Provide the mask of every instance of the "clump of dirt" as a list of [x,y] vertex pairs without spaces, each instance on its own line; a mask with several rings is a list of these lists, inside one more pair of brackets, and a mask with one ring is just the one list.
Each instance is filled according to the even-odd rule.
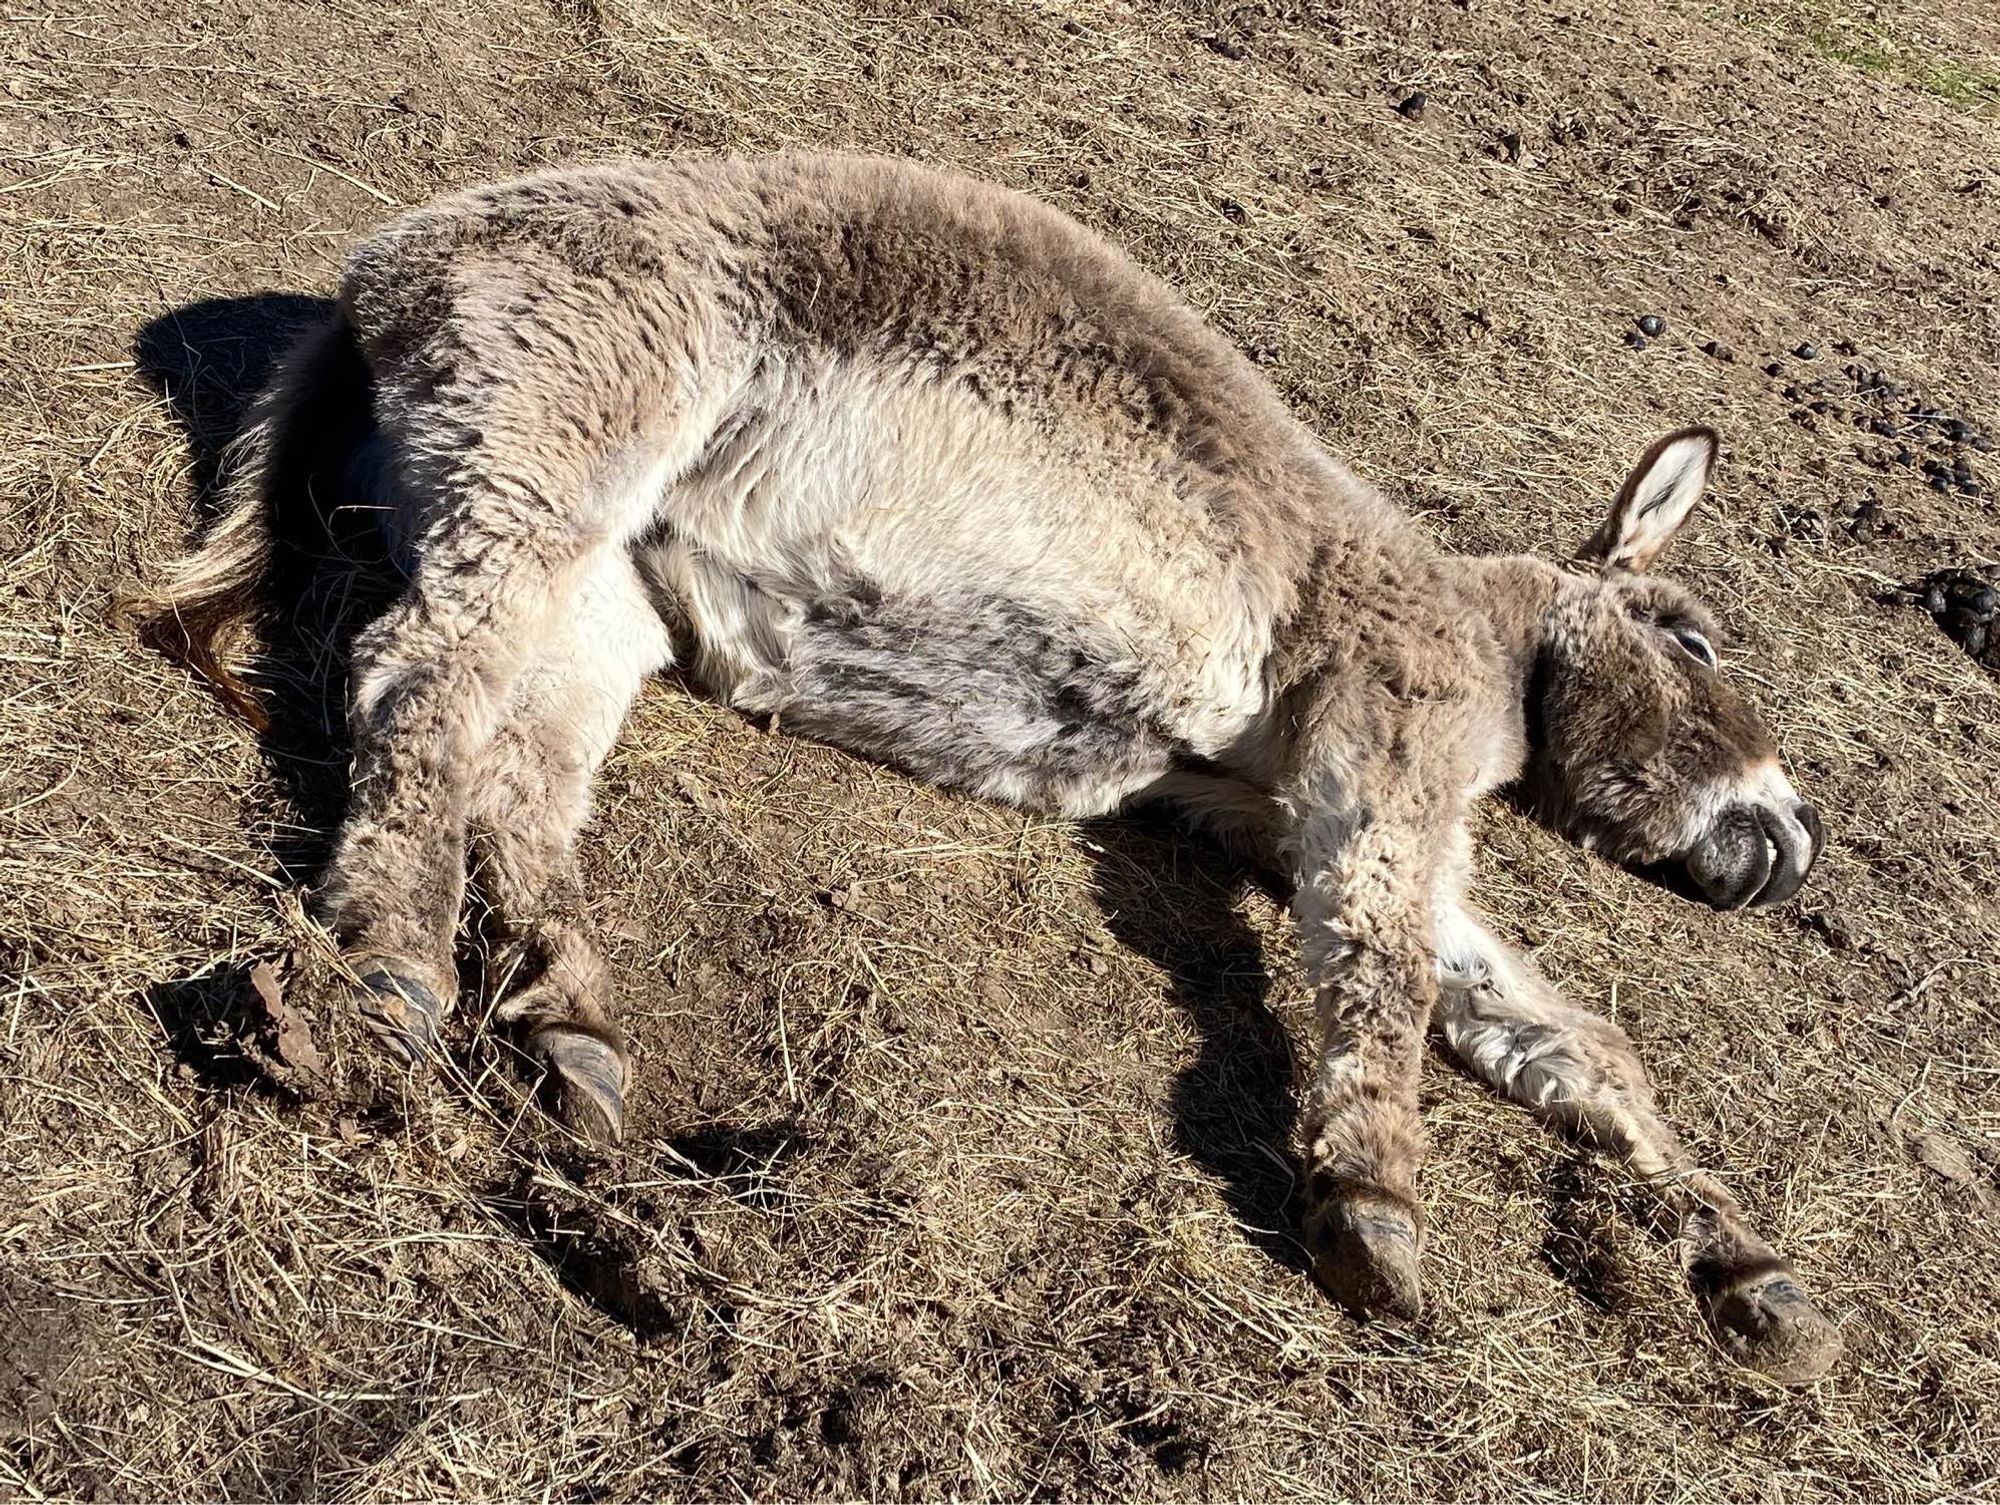
[[1954,568],[1935,571],[1908,591],[1929,612],[1943,632],[1969,655],[1989,668],[2000,673],[2000,630],[1996,630],[1995,619],[2000,613],[2000,586],[1993,573]]

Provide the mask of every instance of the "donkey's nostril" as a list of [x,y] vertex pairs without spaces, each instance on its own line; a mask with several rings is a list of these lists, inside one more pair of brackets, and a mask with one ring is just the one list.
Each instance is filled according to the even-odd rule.
[[1808,865],[1815,860],[1823,849],[1825,841],[1824,827],[1818,812],[1812,805],[1801,801],[1793,809],[1793,816],[1806,832],[1810,843]]
[[1757,806],[1756,812],[1770,846],[1773,859],[1766,882],[1750,902],[1757,907],[1768,907],[1788,900],[1802,887],[1817,855],[1821,831],[1817,815],[1808,805],[1795,804],[1788,816],[1772,806]]

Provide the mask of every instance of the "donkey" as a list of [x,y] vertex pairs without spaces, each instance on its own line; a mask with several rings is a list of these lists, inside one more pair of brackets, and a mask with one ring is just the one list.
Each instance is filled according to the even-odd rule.
[[[330,508],[369,508],[406,583],[354,646],[352,800],[316,901],[344,954],[356,1004],[401,1058],[430,1059],[457,986],[453,958],[471,842],[524,981],[497,1010],[544,1069],[558,1118],[601,1141],[619,1137],[632,1072],[609,1010],[606,970],[565,895],[593,778],[644,679],[677,664],[723,701],[946,787],[1076,818],[1165,803],[1249,854],[1287,883],[1323,1037],[1305,1112],[1305,1242],[1317,1280],[1358,1316],[1409,1320],[1420,1312],[1419,1057],[1431,1021],[1471,1071],[1548,1121],[1626,1160],[1678,1227],[1692,1290],[1726,1352],[1784,1382],[1811,1381],[1835,1363],[1842,1341],[1719,1181],[1697,1167],[1662,1118],[1627,1036],[1559,995],[1468,904],[1470,806],[1505,786],[1559,830],[1623,864],[1674,871],[1717,908],[1778,904],[1799,889],[1822,846],[1821,822],[1780,771],[1772,735],[1719,668],[1714,620],[1685,590],[1646,575],[1703,493],[1718,439],[1702,427],[1669,434],[1645,452],[1575,560],[1451,556],[1323,449],[1248,361],[1118,249],[1036,200],[898,160],[794,155],[586,166],[456,193],[392,221],[351,254],[335,317],[286,357],[239,443],[214,531],[146,603],[155,628],[244,708],[241,653],[283,558],[323,538]],[[307,486],[273,484],[318,445]]]

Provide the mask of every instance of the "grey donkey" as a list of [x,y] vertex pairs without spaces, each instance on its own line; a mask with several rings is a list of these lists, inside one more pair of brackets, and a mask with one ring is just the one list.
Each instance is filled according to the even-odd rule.
[[[1509,785],[1550,823],[1620,863],[1672,869],[1716,907],[1777,904],[1798,890],[1822,845],[1821,823],[1780,771],[1771,734],[1721,670],[1711,616],[1683,590],[1644,574],[1697,503],[1718,447],[1707,429],[1678,431],[1648,449],[1575,560],[1449,555],[1320,446],[1249,362],[1119,250],[1034,199],[903,162],[829,155],[594,165],[456,193],[392,221],[353,251],[334,318],[284,361],[237,450],[219,524],[148,602],[155,628],[247,709],[256,701],[236,674],[276,562],[341,507],[371,508],[407,583],[355,645],[352,802],[316,899],[362,1008],[392,1048],[422,1061],[457,990],[453,950],[473,845],[523,979],[498,1010],[545,1068],[559,1118],[601,1140],[620,1135],[631,1068],[609,1011],[605,969],[564,895],[592,781],[644,679],[678,664],[721,700],[947,787],[1077,818],[1162,802],[1235,844],[1287,884],[1323,1038],[1305,1112],[1305,1243],[1319,1282],[1358,1315],[1408,1319],[1420,1312],[1419,1057],[1431,1022],[1472,1072],[1549,1121],[1626,1160],[1675,1223],[1703,1315],[1729,1355],[1789,1383],[1826,1373],[1842,1343],[1780,1258],[1662,1120],[1627,1036],[1564,998],[1468,904],[1471,804]],[[301,508],[270,482],[301,444],[339,439]]]

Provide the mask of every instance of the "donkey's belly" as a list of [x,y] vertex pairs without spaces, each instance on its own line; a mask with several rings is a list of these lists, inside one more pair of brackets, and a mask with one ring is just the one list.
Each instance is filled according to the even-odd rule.
[[768,373],[690,473],[661,499],[662,534],[641,553],[670,611],[685,623],[696,674],[715,692],[743,708],[780,713],[785,725],[944,784],[1008,801],[1080,814],[1107,811],[1189,754],[1217,758],[1263,713],[1271,621],[1249,605],[1239,559],[1202,503],[1183,494],[1161,456],[994,410],[947,386],[829,363]]
[[1106,652],[1100,633],[1090,625],[1062,619],[1005,596],[954,592],[886,597],[864,583],[833,591],[803,592],[751,581],[678,540],[649,552],[644,561],[669,613],[683,628],[678,649],[708,689],[742,710],[778,715],[784,727],[905,770],[929,782],[1017,804],[1075,815],[1103,813],[1166,772],[1188,748],[1136,663]]
[[1027,806],[1079,816],[1109,811],[1169,769],[1184,747],[1136,677],[1133,665],[1108,660],[1078,625],[1039,617],[1019,602],[992,596],[949,596],[915,600],[824,599],[811,603],[796,622],[783,670],[773,686],[775,705],[787,726],[909,771],[932,782]]

